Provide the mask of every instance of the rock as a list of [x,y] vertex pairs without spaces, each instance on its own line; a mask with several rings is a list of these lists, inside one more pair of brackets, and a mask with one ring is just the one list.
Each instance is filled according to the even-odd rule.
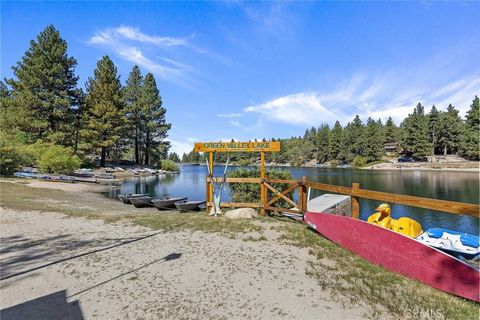
[[226,217],[232,219],[238,219],[240,218],[249,219],[257,217],[258,214],[256,210],[251,208],[238,208],[240,209],[236,209],[228,211],[225,214]]

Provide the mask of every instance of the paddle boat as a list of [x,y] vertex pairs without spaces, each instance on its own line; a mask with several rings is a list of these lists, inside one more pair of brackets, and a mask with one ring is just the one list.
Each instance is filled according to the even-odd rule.
[[475,235],[447,229],[439,228],[430,228],[424,233],[420,224],[414,220],[406,217],[402,217],[398,219],[394,219],[390,216],[391,210],[389,204],[382,204],[376,208],[377,212],[373,214],[368,218],[367,222],[378,225],[379,226],[397,232],[415,239],[424,244],[436,248],[452,255],[458,258],[468,260],[477,260],[480,254],[479,237]]
[[420,224],[416,221],[407,217],[402,217],[398,219],[393,219],[391,216],[391,209],[389,205],[384,203],[377,207],[375,213],[368,217],[367,222],[393,231],[407,236],[412,238],[416,238],[418,236],[423,232]]
[[478,260],[480,257],[480,236],[471,234],[463,233],[458,231],[440,228],[430,228],[415,239],[423,244],[428,245],[446,252],[462,259],[471,260]]

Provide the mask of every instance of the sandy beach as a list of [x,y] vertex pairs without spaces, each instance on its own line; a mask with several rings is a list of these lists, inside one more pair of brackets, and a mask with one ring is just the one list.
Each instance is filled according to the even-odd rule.
[[[369,310],[362,304],[345,304],[346,300],[333,299],[330,292],[323,290],[305,272],[312,257],[307,250],[277,242],[278,232],[265,226],[264,241],[245,241],[259,236],[255,232],[233,239],[201,232],[156,231],[122,222],[115,223],[71,217],[58,213],[31,211],[19,211],[1,208],[1,223],[2,248],[0,257],[3,279],[0,287],[2,319],[26,319],[35,314],[35,319],[52,319],[61,314],[63,319],[272,319],[361,319]],[[92,189],[91,185],[35,182],[30,186],[62,189],[68,192]]]

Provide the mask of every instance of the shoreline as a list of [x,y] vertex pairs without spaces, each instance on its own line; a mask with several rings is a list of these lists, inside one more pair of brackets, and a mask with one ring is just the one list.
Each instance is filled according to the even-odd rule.
[[359,168],[357,168],[362,170],[395,171],[425,171],[448,172],[466,172],[473,173],[477,172],[478,173],[480,172],[480,168],[458,168],[446,167],[442,168],[420,167],[375,167],[379,165],[375,165],[371,166]]
[[[413,165],[394,163],[389,163],[386,162],[359,168],[350,166],[346,167],[336,166],[338,167],[320,166],[309,165],[295,166],[288,164],[266,164],[265,168],[307,168],[330,169],[374,170],[389,171],[423,171],[452,172],[475,172],[480,173],[480,162],[471,162],[472,164],[476,164],[476,167],[469,167],[461,168],[457,167],[446,164],[429,163],[416,163]],[[258,164],[243,166],[233,165],[231,166],[246,167],[259,167]],[[196,165],[194,164],[186,163],[180,165]],[[226,164],[218,163],[214,164],[222,166]]]

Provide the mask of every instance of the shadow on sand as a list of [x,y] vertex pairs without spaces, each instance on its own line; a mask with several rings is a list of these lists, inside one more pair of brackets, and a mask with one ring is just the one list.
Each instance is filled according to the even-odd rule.
[[[0,252],[3,255],[0,261],[0,269],[2,270],[0,280],[4,280],[21,275],[59,263],[107,250],[124,245],[152,237],[163,232],[159,232],[139,237],[117,238],[82,240],[73,239],[71,235],[61,235],[39,239],[31,239],[19,236],[0,238],[1,247]],[[82,248],[95,249],[81,254],[65,256]]]
[[84,318],[78,301],[74,301],[69,303],[67,302],[66,291],[62,290],[10,307],[0,310],[0,318],[3,320],[16,320],[20,319],[41,320],[83,320]]

